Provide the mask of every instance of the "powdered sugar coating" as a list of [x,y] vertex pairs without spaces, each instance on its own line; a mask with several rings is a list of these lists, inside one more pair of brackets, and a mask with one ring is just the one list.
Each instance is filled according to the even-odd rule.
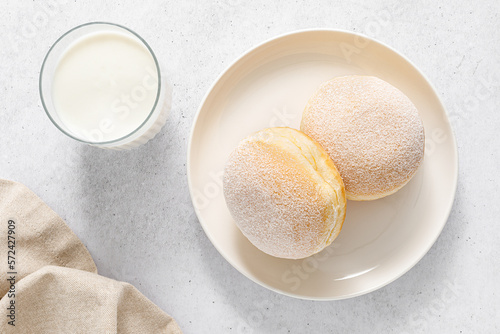
[[376,77],[362,76],[349,76],[336,78],[324,83],[309,101],[303,114],[301,125],[301,130],[320,143],[335,163],[343,179],[346,189],[347,198],[354,200],[368,200],[380,198],[394,193],[406,184],[415,174],[423,159],[425,139],[423,125],[416,108],[406,95],[388,83]]
[[284,258],[303,258],[314,254],[330,244],[340,231],[345,215],[345,195],[342,180],[332,161],[321,147],[301,132],[288,128],[273,128],[263,130],[244,139],[232,153],[225,167],[223,182],[224,194],[228,208],[241,231],[257,248],[271,255]]

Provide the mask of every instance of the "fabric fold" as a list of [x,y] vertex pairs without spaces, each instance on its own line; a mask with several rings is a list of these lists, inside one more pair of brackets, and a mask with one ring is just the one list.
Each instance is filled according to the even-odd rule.
[[[24,185],[16,182],[0,179],[0,254],[4,254],[5,261],[7,259],[8,241],[7,237],[8,221],[11,220],[15,222],[15,227],[13,236],[15,241],[15,248],[16,277],[18,281],[24,277],[47,265],[53,265],[74,268],[97,273],[97,268],[90,254],[86,248],[61,218],[35,194]],[[4,266],[5,270],[0,270],[0,297],[8,291],[8,283],[6,279],[8,268]]]
[[[16,306],[17,310],[15,326],[9,325],[6,316],[0,324],[0,333],[114,333],[159,333],[182,334],[174,319],[167,315],[130,284],[113,280],[93,273],[71,268],[52,266],[46,266],[20,280],[16,288]],[[0,309],[5,310],[9,308],[10,298],[1,298],[0,303]]]
[[[30,190],[22,184],[0,179],[0,253],[6,261],[0,268],[0,307],[3,315],[0,319],[0,333],[97,333],[150,333],[183,334],[174,319],[165,313],[130,284],[118,281],[98,275],[96,265],[87,249],[61,218]],[[11,255],[12,265],[7,263],[8,255]]]

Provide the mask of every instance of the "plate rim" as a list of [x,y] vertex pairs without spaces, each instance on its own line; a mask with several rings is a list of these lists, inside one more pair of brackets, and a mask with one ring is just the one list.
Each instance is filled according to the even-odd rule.
[[[413,268],[429,251],[435,243],[441,234],[448,220],[455,201],[458,182],[458,154],[457,143],[453,128],[448,116],[448,112],[444,105],[440,96],[434,85],[422,71],[412,61],[389,45],[376,39],[360,33],[342,29],[318,28],[310,28],[296,30],[278,35],[267,39],[248,49],[239,56],[233,61],[217,76],[208,89],[203,97],[201,102],[198,107],[192,122],[187,149],[187,156],[186,169],[188,181],[188,186],[192,205],[198,220],[206,236],[221,256],[235,269],[241,274],[255,283],[276,293],[290,297],[303,300],[328,301],[349,299],[370,293],[388,285],[401,277]],[[453,163],[453,194],[446,210],[446,217],[439,230],[424,251],[416,260],[405,266],[402,271],[390,279],[370,288],[346,295],[335,297],[330,296],[326,297],[311,297],[284,291],[276,288],[244,273],[238,265],[229,260],[225,253],[217,245],[208,232],[202,220],[200,212],[194,202],[193,185],[191,173],[191,154],[194,134],[195,129],[202,110],[208,98],[223,76],[227,73],[246,56],[254,51],[271,42],[293,35],[318,32],[319,33],[342,33],[366,39],[379,44],[388,49],[396,54],[412,66],[423,78],[429,86],[435,95],[440,106],[446,116],[444,120],[450,129],[450,136],[454,158]]]

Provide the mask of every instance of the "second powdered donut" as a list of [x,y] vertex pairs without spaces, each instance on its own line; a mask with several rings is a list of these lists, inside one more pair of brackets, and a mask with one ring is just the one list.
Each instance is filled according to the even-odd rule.
[[373,200],[392,194],[404,186],[415,174],[423,159],[424,149],[424,128],[417,109],[406,95],[390,84],[378,78],[369,76],[349,76],[335,78],[324,83],[309,101],[303,113],[301,130],[322,145],[335,164],[344,181],[347,198],[351,200]]

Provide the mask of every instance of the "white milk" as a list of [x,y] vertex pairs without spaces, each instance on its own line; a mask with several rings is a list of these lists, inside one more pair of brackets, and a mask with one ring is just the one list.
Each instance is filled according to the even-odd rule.
[[54,75],[52,90],[54,106],[63,124],[75,135],[91,142],[111,141],[126,136],[135,130],[145,121],[152,109],[156,99],[158,87],[158,80],[155,62],[150,52],[140,41],[121,33],[113,32],[101,32],[84,36],[71,44],[61,57]]

